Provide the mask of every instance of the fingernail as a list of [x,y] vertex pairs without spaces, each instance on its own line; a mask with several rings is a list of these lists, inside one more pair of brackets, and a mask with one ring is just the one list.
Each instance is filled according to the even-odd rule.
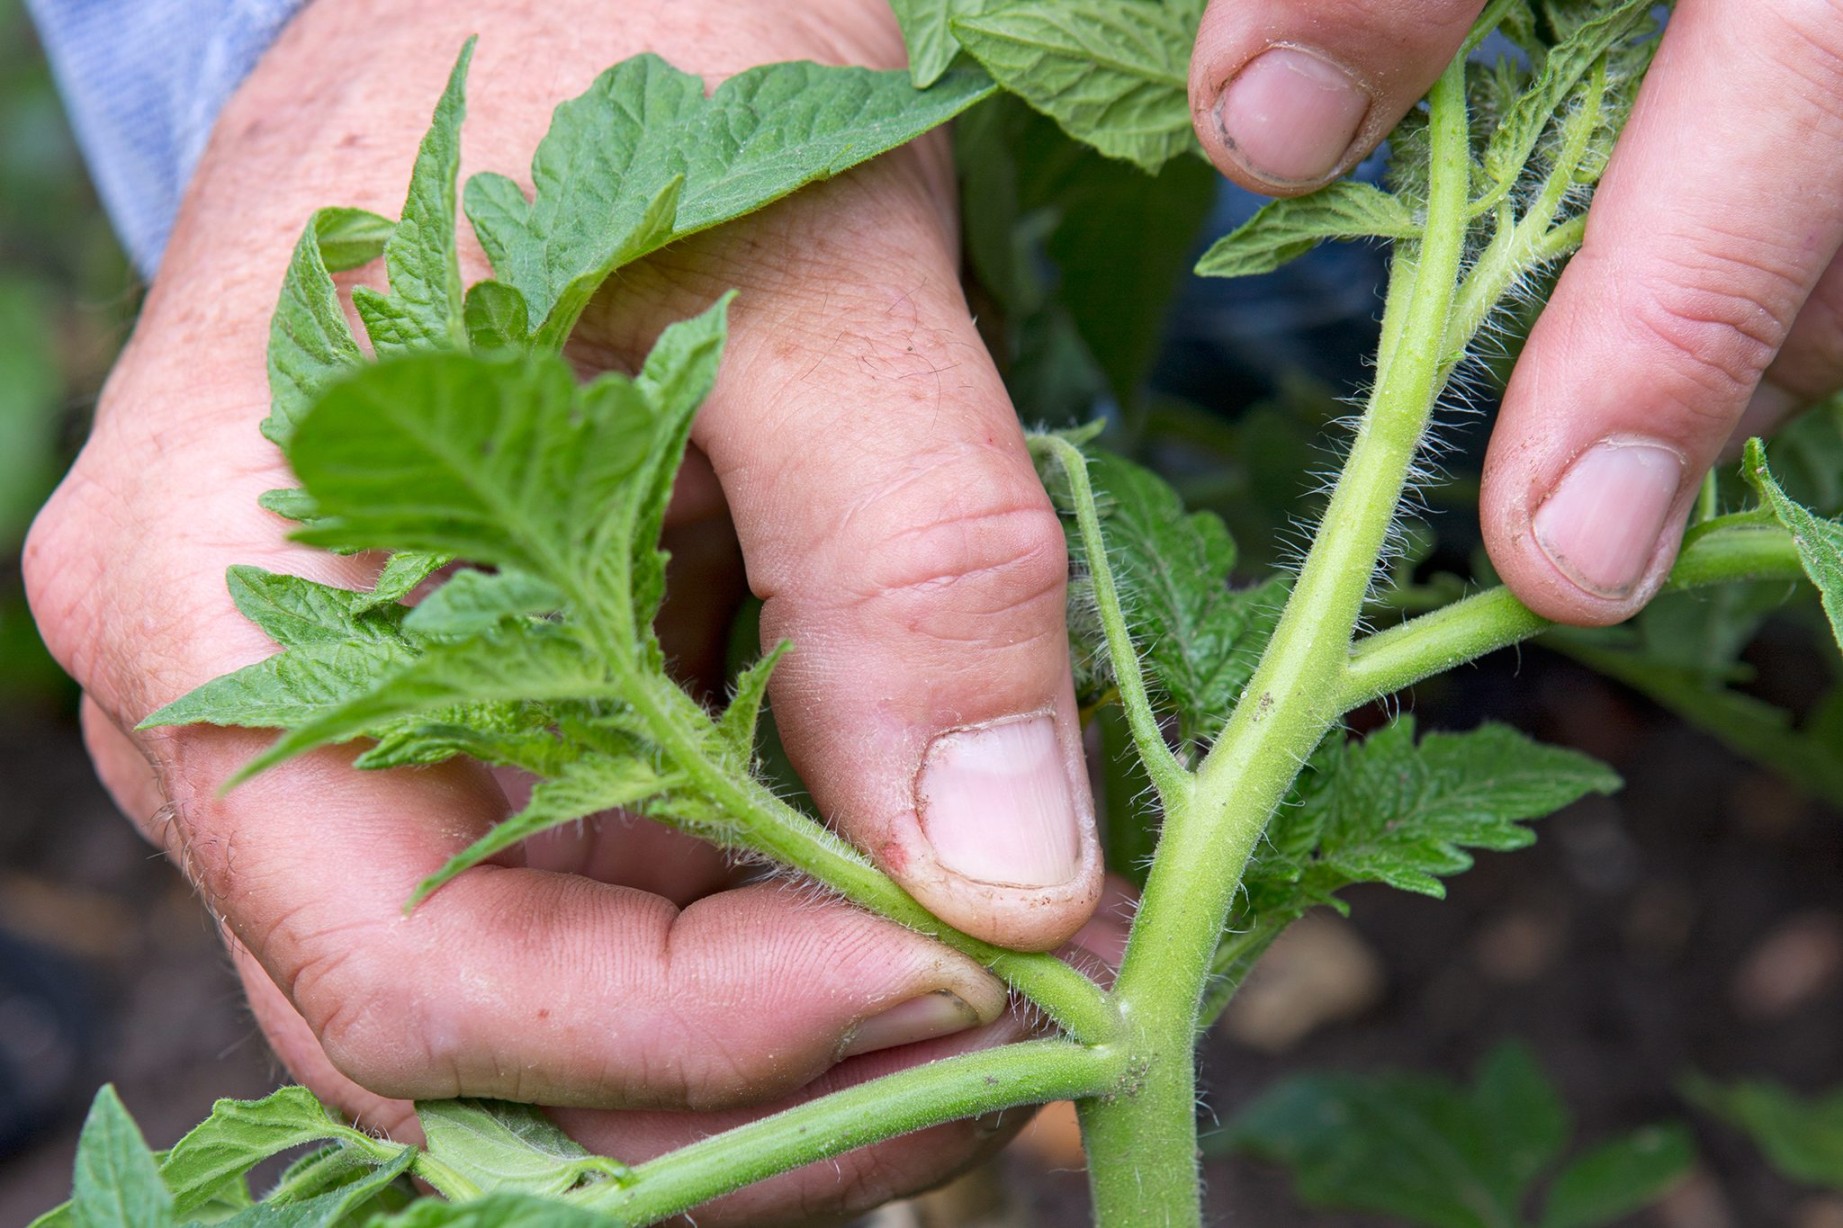
[[1327,177],[1343,160],[1370,107],[1371,98],[1350,73],[1329,60],[1295,47],[1275,46],[1253,59],[1226,86],[1216,108],[1217,127],[1227,148],[1253,175],[1280,186],[1314,183]]
[[1576,459],[1532,520],[1535,541],[1554,565],[1586,592],[1617,600],[1630,595],[1645,575],[1685,478],[1685,462],[1678,451],[1658,444],[1636,440],[1607,440],[1596,445]]
[[860,1022],[847,1036],[839,1051],[839,1059],[847,1058],[957,1033],[980,1024],[979,1016],[968,1003],[950,991],[941,990],[910,999]]
[[1053,719],[1046,714],[941,734],[929,747],[916,783],[916,803],[922,829],[941,867],[970,880],[997,885],[1044,887],[1068,883],[1079,869],[1082,835],[1067,759]]

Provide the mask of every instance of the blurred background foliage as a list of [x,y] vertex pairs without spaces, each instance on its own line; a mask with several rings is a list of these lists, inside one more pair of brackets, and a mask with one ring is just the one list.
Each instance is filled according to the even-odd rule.
[[21,0],[0,0],[0,705],[70,704],[75,693],[45,653],[24,604],[18,553],[33,514],[57,481],[79,442],[97,391],[132,321],[139,299],[137,284],[96,201]]

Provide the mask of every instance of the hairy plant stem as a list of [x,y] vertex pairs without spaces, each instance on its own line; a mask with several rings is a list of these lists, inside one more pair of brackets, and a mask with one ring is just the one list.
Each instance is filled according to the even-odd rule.
[[942,1060],[863,1083],[715,1135],[636,1167],[627,1181],[596,1184],[577,1200],[621,1225],[647,1225],[767,1177],[896,1136],[951,1121],[1059,1099],[1099,1097],[1129,1093],[1134,1075],[1133,1065],[1121,1046],[1086,1046],[1063,1040],[1043,1040],[989,1049]]
[[1059,435],[1032,436],[1029,442],[1032,453],[1054,456],[1070,482],[1080,535],[1108,648],[1116,686],[1138,754],[1166,812],[1183,805],[1190,794],[1193,778],[1169,748],[1152,707],[1138,656],[1123,611],[1109,561],[1085,460],[1079,448]]
[[1089,978],[1051,954],[1016,952],[979,940],[940,921],[854,848],[751,777],[740,780],[730,766],[713,761],[706,746],[687,732],[704,711],[680,689],[636,677],[626,693],[660,744],[723,813],[743,819],[740,842],[782,864],[794,868],[867,909],[928,935],[984,964],[1033,1001],[1073,1037],[1092,1044],[1108,1040],[1117,1032],[1117,1015],[1106,996]]
[[1306,758],[1342,712],[1338,704],[1351,638],[1415,454],[1443,381],[1447,334],[1465,241],[1469,171],[1463,59],[1454,60],[1430,94],[1431,179],[1426,228],[1418,245],[1399,254],[1391,273],[1377,383],[1310,553],[1266,652],[1223,735],[1200,766],[1190,796],[1169,812],[1115,989],[1131,1052],[1145,1062],[1145,1081],[1133,1094],[1082,1106],[1097,1220],[1108,1228],[1143,1225],[1170,1228],[1200,1223],[1193,1049],[1198,1012],[1220,935],[1249,856]]
[[[1345,712],[1492,652],[1529,639],[1555,625],[1530,611],[1504,587],[1494,587],[1360,640],[1351,650],[1339,703]],[[1665,587],[1670,591],[1749,580],[1800,581],[1804,574],[1789,532],[1746,513],[1705,522],[1688,535]]]
[[1574,185],[1575,172],[1590,150],[1606,85],[1604,63],[1595,68],[1586,97],[1562,125],[1560,148],[1549,175],[1519,220],[1507,198],[1493,208],[1498,228],[1457,292],[1447,331],[1444,362],[1447,373],[1458,366],[1471,342],[1503,298],[1531,269],[1571,253],[1579,244],[1585,228],[1568,224],[1554,225]]

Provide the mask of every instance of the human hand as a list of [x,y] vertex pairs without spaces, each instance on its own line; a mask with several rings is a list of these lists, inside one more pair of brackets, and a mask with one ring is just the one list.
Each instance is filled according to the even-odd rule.
[[[129,733],[145,713],[274,649],[228,603],[223,570],[239,561],[362,588],[373,565],[294,547],[254,497],[290,480],[254,427],[268,407],[262,350],[286,257],[312,208],[331,201],[394,211],[432,101],[465,34],[480,32],[464,161],[471,167],[524,168],[553,106],[609,63],[647,48],[714,78],[763,60],[803,57],[895,65],[902,53],[884,5],[864,0],[665,6],[605,31],[588,3],[452,7],[324,0],[304,10],[222,116],[135,334],[105,393],[91,442],[33,531],[26,558],[34,607],[54,652],[86,689],[86,728],[102,774],[127,812],[188,871],[219,918],[264,1029],[299,1078],[374,1125],[407,1126],[405,1099],[473,1094],[628,1113],[565,1121],[631,1161],[816,1086],[1019,1035],[1000,984],[968,960],[895,926],[780,884],[739,884],[719,855],[694,842],[613,816],[467,873],[405,919],[400,909],[418,881],[508,812],[503,784],[468,764],[360,775],[333,751],[309,756],[218,797],[218,787],[265,739],[206,727]],[[825,813],[933,910],[964,929],[1016,947],[1054,948],[1088,918],[1101,872],[1079,753],[1063,626],[1063,537],[960,294],[945,148],[914,147],[625,272],[614,294],[590,312],[573,352],[586,366],[630,366],[664,324],[739,286],[724,372],[693,433],[699,453],[672,512],[677,565],[662,635],[692,669],[720,631],[730,515],[770,639],[796,642],[773,690],[783,738]],[[752,1190],[730,1213],[758,1225],[779,1207],[864,1206],[962,1165],[991,1133],[966,1122],[886,1145]]]
[[[1835,263],[1843,228],[1843,7],[1820,0],[1763,5],[1742,0],[1680,0],[1590,209],[1584,244],[1563,273],[1514,370],[1486,460],[1481,508],[1486,545],[1503,580],[1536,613],[1571,624],[1607,624],[1629,617],[1654,594],[1668,573],[1702,477],[1723,450],[1843,385],[1843,270]],[[1346,171],[1372,148],[1438,76],[1484,5],[1475,0],[1213,0],[1201,23],[1189,86],[1198,134],[1215,164],[1243,186],[1274,194],[1305,192]]]

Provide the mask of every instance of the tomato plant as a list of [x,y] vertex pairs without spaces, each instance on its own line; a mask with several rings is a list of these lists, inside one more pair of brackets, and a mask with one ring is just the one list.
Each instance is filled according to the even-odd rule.
[[[640,814],[782,867],[986,964],[1055,1025],[1043,1039],[942,1060],[848,1088],[634,1166],[585,1153],[532,1108],[464,1100],[420,1105],[426,1148],[387,1143],[339,1123],[303,1088],[233,1103],[156,1158],[110,1092],[99,1097],[79,1155],[75,1201],[41,1223],[647,1224],[779,1172],[935,1123],[1066,1098],[1079,1106],[1099,1224],[1198,1224],[1195,1039],[1286,925],[1364,881],[1437,896],[1477,849],[1514,850],[1535,838],[1527,823],[1618,781],[1604,765],[1498,725],[1423,734],[1404,716],[1361,739],[1345,734],[1347,713],[1548,628],[1505,589],[1418,590],[1390,565],[1443,408],[1476,348],[1582,240],[1585,207],[1652,53],[1652,4],[1495,0],[1428,97],[1395,132],[1384,183],[1347,181],[1267,207],[1204,254],[1197,272],[1227,278],[1269,271],[1325,240],[1387,240],[1393,257],[1372,386],[1302,559],[1244,586],[1229,583],[1237,549],[1219,518],[1189,511],[1163,478],[1109,450],[1101,426],[1034,433],[1030,447],[1069,532],[1071,649],[1081,703],[1126,757],[1108,810],[1113,861],[1144,887],[1117,979],[1106,989],[1052,955],[1003,950],[947,926],[797,804],[762,770],[758,724],[782,643],[738,675],[728,705],[712,711],[674,682],[652,628],[665,588],[659,533],[692,420],[721,363],[729,297],[664,332],[637,374],[579,382],[559,353],[591,297],[617,269],[959,117],[973,263],[1006,316],[1005,357],[1021,407],[1110,399],[1131,420],[1172,276],[1207,197],[1181,86],[1198,5],[1182,0],[901,3],[914,76],[786,63],[743,72],[713,92],[654,56],[619,63],[558,113],[532,164],[533,198],[500,174],[456,183],[469,47],[437,106],[400,219],[330,207],[301,236],[273,318],[269,436],[302,484],[264,497],[304,543],[391,556],[371,592],[238,566],[227,577],[233,600],[282,650],[154,712],[148,725],[203,723],[283,730],[245,777],[313,748],[361,740],[360,769],[430,764],[461,754],[537,776],[529,803],[420,886],[409,906],[524,837],[613,808]],[[1489,1062],[1475,1089],[1327,1084],[1290,1093],[1360,1120],[1366,1105],[1413,1103],[1459,1155],[1483,1132],[1476,1174],[1502,1216],[1401,1198],[1367,1204],[1434,1223],[1504,1223],[1568,1140],[1540,1077],[1514,1051]],[[1813,584],[1833,627],[1843,625],[1843,527],[1788,497],[1754,441],[1742,469],[1750,494],[1712,486],[1666,586],[1670,595],[1728,584]],[[1651,1196],[1689,1162],[1680,1137],[1655,1133],[1606,1145],[1555,1178],[1544,1225],[1605,1223]],[[1628,638],[1578,634],[1571,649],[1669,698],[1668,676]],[[1276,1101],[1238,1126],[1308,1166],[1320,1142]],[[370,355],[351,331],[332,274],[382,261],[390,289],[354,292]],[[325,1143],[255,1205],[245,1175],[259,1160],[304,1143]],[[1835,749],[1817,735],[1786,764],[1821,789],[1839,779]],[[464,286],[454,238],[462,204],[495,277]],[[1028,220],[1047,212],[1064,282],[1048,285]],[[1351,1136],[1399,1173],[1384,1127],[1356,1125]],[[1077,354],[1076,390],[1050,379],[1057,352]],[[1129,226],[1116,251],[1094,250],[1109,219]],[[1726,711],[1727,733],[1745,746],[1745,716]],[[441,1194],[414,1199],[406,1174]]]

